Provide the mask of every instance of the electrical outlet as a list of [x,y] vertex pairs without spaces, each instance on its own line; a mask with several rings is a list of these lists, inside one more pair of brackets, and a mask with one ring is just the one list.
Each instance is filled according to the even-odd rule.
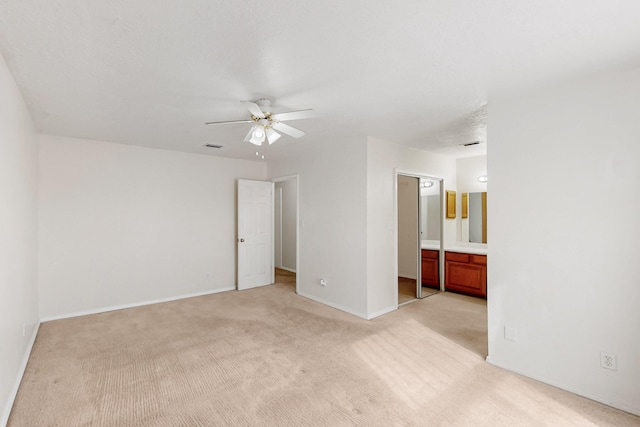
[[613,354],[606,352],[601,352],[600,355],[600,364],[602,368],[608,369],[616,371],[617,369],[617,359],[615,354]]
[[327,283],[326,279],[320,279],[320,285],[324,287],[328,286],[327,285]]

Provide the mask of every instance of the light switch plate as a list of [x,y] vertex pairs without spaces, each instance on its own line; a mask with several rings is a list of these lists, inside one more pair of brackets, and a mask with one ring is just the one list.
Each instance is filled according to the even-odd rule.
[[504,331],[504,333],[505,339],[516,342],[518,341],[518,333],[517,329],[509,326],[505,326]]

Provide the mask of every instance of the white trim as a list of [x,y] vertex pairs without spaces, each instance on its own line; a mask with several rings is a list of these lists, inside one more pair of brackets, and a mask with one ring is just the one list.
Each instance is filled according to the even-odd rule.
[[413,298],[398,304],[398,308],[402,307],[409,304],[419,301],[421,299],[415,298]]
[[296,270],[295,269],[291,269],[283,266],[279,267],[276,267],[282,270],[288,271],[289,272],[296,273]]
[[275,284],[275,183],[271,181],[271,187],[270,191],[271,195],[271,252],[270,275],[270,284]]
[[375,318],[389,313],[397,310],[399,306],[394,306],[372,313],[368,314],[367,319],[367,320],[371,320]]
[[298,292],[300,288],[299,281],[299,275],[297,272],[300,268],[300,178],[297,174],[295,175],[296,183],[296,292]]
[[441,244],[439,254],[439,273],[440,291],[443,292],[446,290],[445,287],[445,235],[446,213],[446,206],[447,202],[446,197],[445,182],[442,178],[439,183],[440,187],[441,204],[440,209],[441,214],[440,223],[440,238]]
[[487,356],[485,361],[493,366],[510,371],[541,382],[563,390],[586,398],[629,413],[640,416],[640,407],[633,407],[618,403],[593,395],[584,392],[562,383],[555,382],[544,377],[535,376],[525,372],[505,366],[495,361],[489,356]]
[[368,320],[367,316],[364,314],[353,310],[348,308],[323,299],[318,297],[303,293],[296,292],[301,296],[322,304],[358,317]]
[[426,178],[436,180],[444,180],[444,178],[439,176],[434,175],[430,175],[422,172],[409,171],[397,168],[395,168],[396,174],[414,177],[417,178]]
[[179,296],[157,299],[138,302],[134,303],[111,306],[77,312],[45,317],[40,319],[40,322],[45,322],[88,315],[97,314],[112,311],[138,307],[155,304],[174,301],[184,299],[213,294],[229,291],[236,290],[236,286],[219,289],[211,290],[206,291],[180,295]]
[[392,245],[394,249],[393,264],[394,268],[394,272],[393,276],[395,285],[394,286],[394,300],[397,304],[399,298],[398,291],[399,286],[398,285],[397,279],[399,276],[399,264],[398,260],[399,256],[398,241],[398,178],[399,174],[397,168],[395,168],[393,190],[393,218],[394,236],[392,241]]
[[13,387],[9,394],[4,410],[0,419],[0,426],[6,426],[16,397],[30,357],[32,349],[36,339],[40,324],[39,320],[35,326],[21,364],[19,368],[17,377]]
[[[278,208],[279,214],[279,233],[280,251],[279,256],[280,264],[280,268],[283,264],[283,229],[282,231],[283,223],[283,201],[282,199],[283,195],[283,191],[282,187],[278,188],[279,204]],[[276,238],[275,233],[274,234],[274,238]]]
[[279,182],[286,181],[298,178],[298,174],[293,174],[295,175],[289,175],[280,177],[272,178],[271,181],[275,183],[275,182]]

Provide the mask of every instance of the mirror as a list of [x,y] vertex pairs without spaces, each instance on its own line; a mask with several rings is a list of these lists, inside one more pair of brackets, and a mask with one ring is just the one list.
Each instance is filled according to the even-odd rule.
[[[462,200],[462,240],[474,243],[487,243],[487,192],[476,192],[474,193],[464,193]],[[468,211],[466,208],[468,205]]]
[[476,247],[487,243],[487,212],[486,195],[488,183],[487,178],[487,155],[475,156],[456,159],[456,181],[455,189],[457,193],[458,216],[455,221],[456,229],[456,240],[463,246],[467,245]]
[[420,223],[421,245],[421,285],[419,289],[419,298],[423,298],[438,292],[440,289],[440,254],[442,230],[442,209],[443,205],[442,194],[442,181],[439,179],[423,177],[420,180]]
[[439,181],[433,181],[423,178],[420,183],[421,217],[420,221],[421,229],[421,240],[425,241],[435,241],[434,244],[439,244],[440,237],[441,211],[440,185]]

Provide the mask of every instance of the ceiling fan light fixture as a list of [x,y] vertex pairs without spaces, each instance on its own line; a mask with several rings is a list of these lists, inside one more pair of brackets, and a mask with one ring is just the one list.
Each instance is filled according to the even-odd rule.
[[264,128],[260,126],[257,126],[252,132],[252,134],[249,140],[249,142],[255,145],[261,146],[265,139],[265,135]]
[[266,137],[270,145],[277,141],[281,136],[281,135],[272,129],[270,128],[266,128]]
[[253,133],[257,126],[257,125],[254,124],[250,130],[248,132],[245,137],[243,141],[246,142],[250,142],[250,140],[253,136]]

